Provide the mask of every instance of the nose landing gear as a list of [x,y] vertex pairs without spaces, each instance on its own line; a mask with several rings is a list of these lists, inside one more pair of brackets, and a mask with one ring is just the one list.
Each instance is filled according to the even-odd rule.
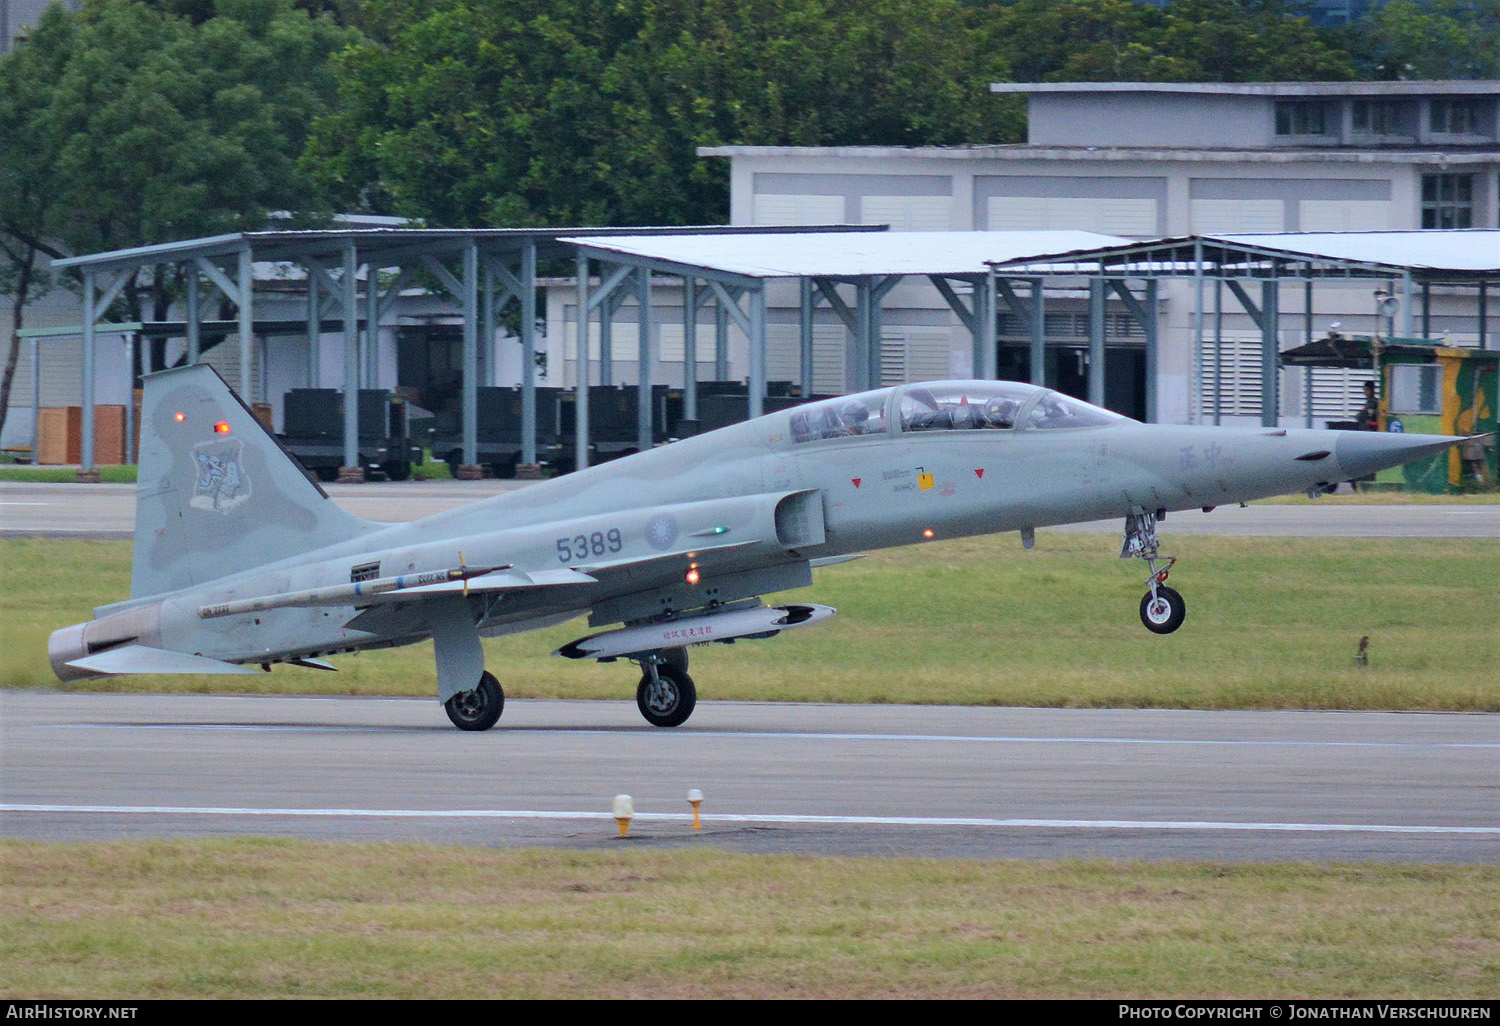
[[647,721],[656,727],[677,727],[690,717],[696,706],[696,686],[686,671],[685,649],[669,650],[652,653],[639,661],[644,673],[637,689],[638,709]]
[[1177,559],[1159,555],[1159,541],[1155,528],[1158,516],[1152,513],[1128,514],[1125,524],[1121,558],[1139,558],[1147,561],[1151,572],[1146,581],[1147,592],[1140,603],[1140,618],[1147,629],[1158,634],[1168,634],[1177,630],[1183,623],[1185,616],[1185,602],[1180,593],[1164,584]]

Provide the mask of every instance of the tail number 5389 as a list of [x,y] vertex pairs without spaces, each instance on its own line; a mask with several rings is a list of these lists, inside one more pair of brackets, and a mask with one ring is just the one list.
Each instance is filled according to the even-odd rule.
[[556,546],[559,562],[570,563],[621,551],[622,547],[622,532],[617,528],[602,532],[595,532],[556,539]]

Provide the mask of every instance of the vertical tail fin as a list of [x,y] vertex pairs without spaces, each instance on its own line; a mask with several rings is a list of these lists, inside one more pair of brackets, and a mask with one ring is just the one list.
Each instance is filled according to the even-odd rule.
[[337,506],[308,477],[210,366],[195,365],[148,375],[144,380],[131,595],[135,598],[172,591],[343,541],[382,526],[354,517]]

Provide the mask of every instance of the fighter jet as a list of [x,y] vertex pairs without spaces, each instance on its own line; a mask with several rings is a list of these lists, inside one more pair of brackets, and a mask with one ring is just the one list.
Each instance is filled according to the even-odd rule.
[[760,597],[812,585],[812,570],[885,547],[1016,530],[1029,548],[1037,527],[1110,518],[1124,521],[1121,554],[1149,564],[1139,613],[1147,630],[1166,635],[1184,623],[1184,598],[1165,583],[1175,560],[1161,554],[1155,525],[1170,511],[1213,507],[1296,491],[1314,492],[1451,447],[1462,438],[1343,431],[1147,425],[1041,387],[1004,381],[947,381],[888,387],[774,413],[402,525],[359,520],[329,500],[210,367],[195,364],[145,378],[130,599],[95,609],[95,619],[53,632],[48,655],[60,680],[115,674],[253,673],[281,663],[330,669],[326,657],[433,640],[438,698],[460,730],[488,730],[503,713],[504,689],[484,664],[481,638],[543,628],[588,613],[590,627],[622,626],[578,639],[555,653],[571,659],[626,660],[641,666],[637,707],[657,727],[682,725],[697,704],[686,653],[694,645],[770,636],[827,620],[835,610],[812,603],[765,604]]

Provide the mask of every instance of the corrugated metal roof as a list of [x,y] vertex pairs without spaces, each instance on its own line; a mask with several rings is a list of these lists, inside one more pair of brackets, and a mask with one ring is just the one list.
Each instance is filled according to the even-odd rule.
[[1092,250],[1061,250],[1042,256],[993,262],[1004,272],[1022,275],[1045,273],[1096,273],[1103,262],[1113,274],[1167,276],[1196,274],[1194,254],[1201,247],[1206,272],[1287,262],[1320,264],[1332,270],[1345,265],[1366,275],[1409,272],[1418,280],[1480,280],[1500,274],[1500,230],[1494,229],[1438,230],[1331,233],[1276,233],[1186,236],[1134,242]]
[[1500,230],[1486,229],[1443,230],[1337,233],[1245,234],[1206,236],[1224,242],[1318,258],[1378,264],[1416,271],[1452,271],[1465,273],[1500,272]]
[[1082,231],[949,232],[852,233],[715,236],[596,237],[561,239],[595,251],[712,270],[754,278],[829,277],[877,275],[985,275],[988,262],[1011,261],[1065,251],[1114,247],[1128,244],[1132,240]]

